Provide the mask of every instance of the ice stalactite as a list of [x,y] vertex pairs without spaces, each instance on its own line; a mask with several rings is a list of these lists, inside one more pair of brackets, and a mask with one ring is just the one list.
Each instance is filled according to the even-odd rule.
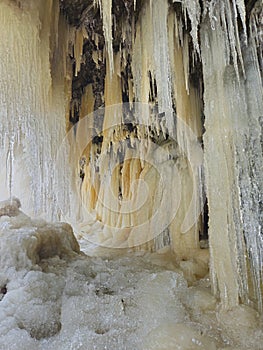
[[[238,206],[238,190],[235,171],[231,165],[234,161],[234,155],[232,152],[232,137],[233,130],[231,126],[232,121],[229,118],[230,113],[225,92],[225,85],[223,81],[224,70],[226,69],[225,58],[224,35],[220,27],[213,31],[209,27],[203,30],[202,43],[202,56],[204,68],[205,99],[205,112],[206,120],[205,124],[206,132],[204,136],[207,191],[209,207],[209,232],[210,254],[211,258],[210,262],[214,291],[220,290],[220,296],[224,303],[228,303],[230,307],[238,304],[238,296],[237,253],[237,236],[235,236],[235,223],[240,219],[234,217],[240,213],[233,213],[233,209]],[[244,258],[244,247],[241,243],[242,253]],[[237,231],[240,235],[239,239],[242,238],[241,232]],[[215,171],[219,166],[220,172]],[[237,203],[232,203],[234,198]],[[209,136],[210,132],[214,135]],[[219,176],[214,175],[217,172]],[[224,264],[220,263],[224,260]]]
[[[255,308],[262,309],[262,297],[261,293],[262,277],[262,246],[260,210],[262,181],[262,157],[260,141],[260,111],[263,107],[262,94],[262,83],[258,68],[257,58],[253,53],[255,49],[252,38],[242,49],[242,58],[239,65],[244,63],[245,75],[237,75],[238,66],[233,51],[240,45],[229,33],[230,43],[226,37],[225,27],[217,23],[214,31],[209,27],[203,27],[201,38],[204,79],[205,125],[206,131],[204,137],[205,153],[206,181],[209,209],[209,230],[211,274],[213,278],[214,292],[219,294],[224,306],[230,308],[238,304],[240,299],[247,304],[249,299],[255,302]],[[229,57],[230,53],[235,62],[232,66]],[[249,279],[252,274],[253,288],[249,284]],[[215,11],[214,16],[220,15]],[[220,172],[215,171],[219,166]]]
[[[188,249],[195,250],[198,246],[198,236],[200,228],[200,221],[197,216],[193,221],[193,217],[200,214],[202,206],[202,200],[204,195],[202,185],[200,188],[202,169],[202,149],[197,146],[202,134],[201,125],[201,111],[200,92],[189,80],[189,66],[188,35],[182,35],[181,30],[182,21],[170,11],[168,22],[169,40],[169,54],[171,65],[171,69],[172,93],[174,97],[174,103],[176,107],[176,139],[179,146],[178,154],[181,158],[178,163],[181,164],[181,176],[183,183],[181,187],[181,207],[176,218],[173,222],[170,232],[172,240],[172,246],[174,250],[179,256],[183,256]],[[196,224],[186,229],[187,225],[187,221]]]
[[263,62],[263,10],[262,5],[260,1],[257,1],[251,13],[249,21],[250,44],[251,50],[251,54],[254,58],[258,73],[262,78]]
[[[169,55],[168,36],[167,24],[168,16],[168,2],[164,2],[158,0],[153,2],[152,7],[152,11],[151,18],[152,16],[153,40],[153,52],[152,52],[154,59],[153,75],[156,79],[157,90],[158,108],[158,113],[165,113],[166,126],[167,132],[170,137],[174,137],[175,131],[175,124],[173,112],[171,89],[171,79]],[[152,54],[148,51],[148,55]],[[143,26],[141,31],[144,31]]]
[[[173,116],[173,111],[171,91],[171,77],[169,55],[167,26],[168,14],[168,3],[157,0],[152,3],[146,1],[143,8],[138,22],[136,28],[136,36],[134,44],[133,58],[132,62],[134,82],[134,93],[137,102],[149,103],[149,95],[158,101],[158,112],[165,115],[160,121],[156,120],[149,121],[147,116],[137,121],[140,123],[146,123],[147,126],[153,123],[157,130],[162,131],[165,135],[166,131],[172,137],[174,137],[175,131],[175,126]],[[154,97],[154,85],[156,84],[158,94]]]
[[11,133],[9,136],[9,142],[6,160],[6,182],[8,185],[9,193],[9,197],[12,198],[13,180],[13,175],[14,157],[14,148],[15,138],[14,134]]
[[79,29],[75,31],[74,50],[74,56],[76,61],[75,68],[75,76],[77,76],[79,71],[80,71],[81,62],[83,46],[84,39],[83,30],[81,27],[80,29]]
[[242,22],[244,39],[242,40],[246,41],[246,27],[245,25],[246,17],[244,1],[243,0],[237,1],[222,0],[224,1],[209,2],[211,3],[205,2],[206,9],[203,15],[206,15],[207,10],[211,27],[215,30],[221,22],[222,24],[223,32],[225,43],[226,54],[225,55],[225,59],[228,63],[232,60],[237,75],[239,78],[239,70],[238,63],[240,62],[243,74],[245,73],[244,70],[243,59],[241,49],[240,36],[238,24],[238,14],[240,17]]
[[[81,197],[88,209],[96,212],[95,216],[104,226],[102,234],[94,238],[96,242],[108,246],[133,247],[145,244],[153,250],[155,239],[157,245],[169,244],[172,237],[172,246],[180,258],[192,255],[199,249],[198,237],[200,226],[201,207],[200,202],[199,177],[202,160],[202,151],[197,139],[201,134],[201,114],[197,91],[188,80],[189,68],[189,54],[181,45],[179,38],[174,39],[177,22],[175,14],[169,13],[168,2],[157,1],[153,2],[147,1],[143,6],[134,30],[123,35],[135,35],[133,46],[131,67],[133,76],[132,82],[134,90],[131,95],[131,83],[127,95],[135,98],[135,104],[131,99],[125,106],[122,102],[123,84],[123,70],[127,61],[127,48],[114,55],[114,72],[111,73],[110,62],[106,60],[106,73],[104,89],[105,106],[103,127],[96,137],[98,142],[91,142],[84,152],[88,161],[84,168],[85,177],[81,186]],[[98,117],[94,114],[91,118],[94,126]],[[178,122],[174,109],[174,102],[179,119]],[[82,127],[78,125],[77,132],[81,133]]]
[[[263,180],[262,171],[263,158],[262,153],[262,124],[263,94],[261,73],[259,69],[260,61],[260,56],[255,55],[256,48],[253,36],[249,41],[249,45],[243,49],[243,54],[246,71],[246,79],[244,83],[243,104],[243,111],[247,111],[243,120],[243,130],[237,135],[238,139],[237,148],[237,162],[236,166],[238,170],[240,191],[240,198],[241,216],[249,261],[250,265],[250,272],[252,276],[253,292],[250,288],[250,293],[259,310],[263,311],[262,298],[263,260],[262,197]],[[261,16],[263,10],[261,8]]]
[[192,39],[194,48],[194,52],[200,54],[199,42],[198,38],[198,34],[201,17],[201,11],[200,4],[199,0],[183,0],[182,3],[183,8],[184,12],[184,20],[187,26],[187,14],[189,18],[191,23],[191,32],[190,32]]
[[111,75],[114,70],[113,51],[112,24],[113,26],[112,19],[112,0],[94,0],[95,5],[99,4],[102,18],[103,20],[103,30],[105,42],[105,47],[106,51],[107,59],[109,62],[110,69],[110,73]]

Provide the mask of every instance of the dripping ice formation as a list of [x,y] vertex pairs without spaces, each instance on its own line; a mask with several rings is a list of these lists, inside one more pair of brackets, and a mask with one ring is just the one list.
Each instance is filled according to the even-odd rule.
[[[199,220],[186,236],[182,235],[182,225],[192,194],[187,191],[194,183],[201,184],[204,180],[209,210],[209,226],[210,262],[214,293],[220,296],[226,308],[239,304],[239,299],[246,303],[254,299],[255,307],[262,309],[262,216],[260,207],[262,187],[262,163],[260,114],[262,109],[261,51],[262,39],[262,9],[258,1],[250,15],[250,28],[247,34],[245,6],[244,1],[205,2],[201,21],[201,9],[198,1],[182,1],[183,16],[178,18],[171,10],[166,2],[156,1],[145,1],[135,26],[135,38],[132,54],[133,94],[135,101],[153,104],[157,102],[160,119],[150,112],[140,113],[135,111],[135,121],[147,127],[145,131],[137,130],[138,136],[130,134],[128,138],[141,137],[148,127],[154,130],[156,138],[167,133],[178,144],[185,144],[185,150],[190,148],[184,128],[175,127],[175,119],[172,109],[174,103],[177,118],[182,118],[198,137],[202,137],[200,89],[190,81],[190,68],[201,55],[204,87],[203,101],[205,122],[204,145],[204,162],[205,178],[202,174],[202,169],[196,169],[196,174],[192,174],[193,169],[185,167],[186,157],[178,162],[182,176],[181,193],[173,192],[176,170],[171,170],[170,191],[172,199],[180,196],[182,214],[178,208],[177,216],[169,225],[169,238],[162,241],[170,241],[174,250],[180,258],[191,255],[191,251],[198,249],[198,233],[201,224]],[[107,201],[111,185],[116,198],[120,182],[124,194],[132,180],[128,175],[128,185],[126,171],[130,171],[131,165],[121,169],[118,176],[112,176],[112,171],[120,162],[118,152],[128,159],[130,150],[120,144],[127,136],[127,132],[120,130],[119,123],[124,123],[120,116],[115,116],[119,128],[104,136],[102,147],[104,152],[112,142],[113,150],[97,156],[96,162],[88,164],[86,170],[88,183],[83,183],[82,194],[91,209],[95,209],[97,217],[107,226],[122,227],[122,221],[125,217],[120,209],[109,214],[97,201],[96,196],[89,197],[87,187],[95,189],[103,203]],[[111,72],[108,64],[105,87],[105,106],[121,103],[121,94],[116,92],[121,90],[121,72],[123,62],[119,57],[125,54],[125,47],[115,58],[115,73]],[[142,239],[147,243],[154,229],[150,228],[144,236],[132,227],[131,231],[124,230],[125,234],[113,234],[111,229],[103,229],[101,234],[96,237],[101,244],[121,245],[125,240],[131,247]],[[193,211],[203,204],[202,184],[195,190]],[[131,172],[138,179],[145,178],[144,162],[139,161]],[[143,158],[144,150],[150,148],[146,140],[141,140],[137,148],[140,155],[134,157]],[[159,200],[157,195],[151,204],[147,204],[146,212],[140,211],[145,220],[154,206]],[[191,21],[190,40],[189,33],[182,30],[182,25],[187,22],[187,15]],[[103,184],[95,175],[97,167],[104,176]],[[149,175],[151,183],[149,192],[156,188],[153,179],[155,175]],[[253,287],[249,286],[249,270],[253,272]],[[175,201],[171,206],[167,204],[166,213],[172,207],[176,212],[177,205]],[[191,39],[194,47],[190,57],[189,44]],[[90,151],[96,153],[98,149],[97,145]],[[128,225],[133,225],[132,213]],[[168,179],[169,175],[168,167],[165,173]],[[197,30],[200,37],[197,41]],[[156,92],[152,86],[156,84]],[[104,122],[104,130],[108,124]],[[252,213],[254,218],[250,220]]]
[[[0,71],[2,76],[0,84],[1,94],[1,131],[0,135],[1,153],[1,163],[6,165],[1,168],[1,198],[6,198],[16,192],[24,199],[25,209],[33,210],[32,214],[38,215],[44,213],[47,217],[54,218],[58,217],[55,194],[55,182],[51,175],[53,171],[52,166],[57,151],[57,147],[63,139],[65,130],[65,97],[61,87],[64,83],[65,70],[65,58],[63,54],[64,46],[67,41],[67,32],[65,28],[65,41],[61,42],[58,38],[66,25],[58,16],[59,7],[57,2],[48,2],[46,7],[41,7],[39,1],[32,3],[28,1],[24,2],[24,11],[4,0],[1,4],[1,58]],[[55,56],[60,53],[64,57],[60,59]],[[50,54],[50,47],[56,50]],[[53,67],[50,67],[50,59],[53,63]]]
[[[156,250],[166,247],[173,252],[175,261],[185,271],[200,267],[204,252],[200,247],[199,238],[207,224],[203,209],[207,200],[211,288],[226,313],[241,303],[262,312],[262,273],[263,269],[262,206],[262,6],[261,0],[251,2],[242,0],[202,1],[175,1],[147,0],[127,5],[122,15],[116,19],[116,10],[110,1],[91,1],[89,5],[93,9],[100,9],[98,17],[94,11],[94,20],[88,11],[82,22],[70,21],[67,1],[17,1],[3,0],[0,4],[1,49],[0,72],[0,139],[1,177],[0,198],[5,199],[14,195],[21,199],[23,209],[29,216],[41,216],[49,220],[67,220],[72,224],[79,237],[102,246],[133,249]],[[151,219],[159,209],[159,227]],[[162,331],[169,337],[172,329],[168,326]],[[159,187],[161,179],[165,179],[163,188]],[[101,30],[95,27],[102,20]],[[158,234],[153,234],[153,229],[157,227]]]

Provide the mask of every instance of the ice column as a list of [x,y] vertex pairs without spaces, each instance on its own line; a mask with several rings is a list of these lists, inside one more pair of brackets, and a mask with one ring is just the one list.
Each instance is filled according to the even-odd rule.
[[[204,137],[206,181],[209,210],[209,231],[211,271],[214,293],[219,295],[225,308],[230,308],[238,304],[240,299],[244,302],[248,302],[248,298],[252,299],[258,309],[262,309],[262,299],[260,287],[262,283],[262,237],[260,217],[260,209],[262,182],[262,151],[260,143],[260,113],[263,107],[261,77],[259,73],[257,57],[253,52],[255,48],[250,39],[248,46],[244,46],[242,59],[239,66],[236,59],[232,64],[230,58],[233,47],[238,48],[239,44],[225,32],[225,28],[216,23],[214,30],[209,25],[202,28],[201,37],[201,42],[204,78],[205,126],[206,131]],[[254,283],[252,290],[249,284],[250,274]],[[245,75],[240,73],[244,61]]]

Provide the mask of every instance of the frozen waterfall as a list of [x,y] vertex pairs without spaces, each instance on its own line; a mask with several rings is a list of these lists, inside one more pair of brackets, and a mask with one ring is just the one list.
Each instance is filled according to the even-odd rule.
[[[48,349],[80,348],[139,349],[171,349],[172,344],[185,349],[218,349],[229,348],[260,349],[263,304],[262,159],[263,90],[262,86],[263,50],[263,0],[139,0],[135,1],[121,0],[1,0],[0,5],[0,158],[2,165],[0,172],[0,198],[2,202],[0,208],[0,241],[1,283],[0,306],[1,320],[0,347],[18,340],[21,348]],[[61,222],[48,225],[44,220]]]

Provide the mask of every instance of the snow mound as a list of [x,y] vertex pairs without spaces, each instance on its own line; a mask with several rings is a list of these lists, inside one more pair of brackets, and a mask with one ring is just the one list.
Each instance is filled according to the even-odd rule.
[[14,197],[10,199],[5,201],[1,201],[0,204],[0,217],[3,216],[7,216],[11,217],[16,216],[20,213],[19,209],[21,206],[20,200]]
[[[21,339],[28,339],[32,347],[32,339],[39,339],[52,336],[61,330],[60,316],[61,312],[61,297],[65,283],[63,275],[64,271],[63,266],[69,261],[80,254],[80,248],[71,228],[68,224],[62,223],[50,224],[42,220],[32,220],[20,210],[20,201],[16,199],[0,202],[0,303],[0,320],[1,318],[0,345],[1,350],[1,336],[7,336],[5,343],[12,332],[13,348],[22,349],[19,340],[15,347],[14,341]],[[26,340],[21,343],[27,344]]]
[[19,270],[25,268],[34,268],[44,259],[48,259],[54,257],[64,258],[68,256],[73,256],[80,253],[79,245],[73,233],[72,229],[69,224],[63,223],[49,224],[42,220],[32,220],[19,210],[20,204],[19,200],[15,200],[5,201],[0,203],[0,268],[3,270],[13,267]]

